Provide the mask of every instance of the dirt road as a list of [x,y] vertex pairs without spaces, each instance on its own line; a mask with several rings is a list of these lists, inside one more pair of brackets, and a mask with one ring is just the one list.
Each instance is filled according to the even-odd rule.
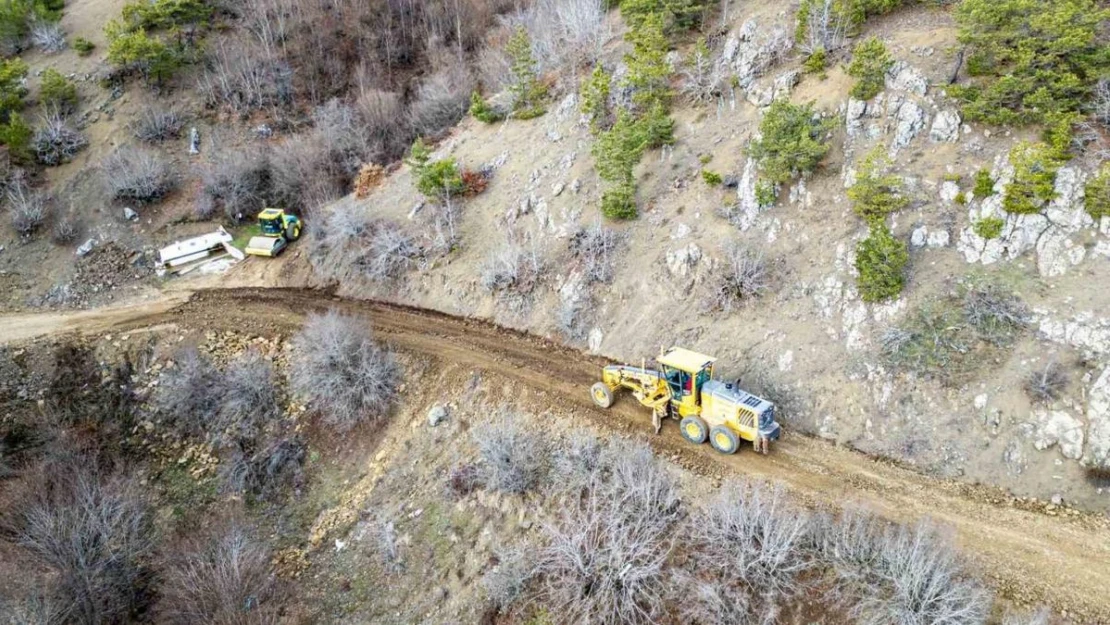
[[695,448],[681,439],[674,424],[668,424],[661,436],[650,436],[650,417],[632,401],[618,401],[608,412],[594,408],[587,391],[603,361],[542,339],[496,327],[488,323],[381,303],[340,300],[325,292],[289,289],[240,288],[179,293],[164,300],[85,313],[0,317],[0,345],[67,332],[94,334],[174,324],[203,329],[229,329],[290,334],[308,312],[332,308],[369,315],[378,335],[398,349],[471,367],[524,384],[575,404],[582,414],[602,428],[644,436],[660,452],[714,479],[734,474],[780,481],[811,504],[840,504],[855,502],[896,520],[912,522],[925,516],[952,528],[959,543],[1002,597],[1024,604],[1047,604],[1077,622],[1110,624],[1110,521],[1103,515],[1083,513],[1050,515],[1043,508],[1019,503],[997,489],[934,479],[865,455],[796,434],[784,438],[769,457],[758,456],[746,449],[734,456],[720,456],[705,446]]

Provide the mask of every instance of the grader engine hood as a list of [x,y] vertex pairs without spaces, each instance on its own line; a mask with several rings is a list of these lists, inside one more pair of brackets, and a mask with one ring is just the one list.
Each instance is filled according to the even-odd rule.
[[778,440],[781,435],[781,426],[775,421],[774,404],[766,400],[739,389],[733,385],[716,380],[705,383],[703,393],[710,396],[716,411],[720,413],[729,412],[747,412],[754,415],[760,437],[769,440]]

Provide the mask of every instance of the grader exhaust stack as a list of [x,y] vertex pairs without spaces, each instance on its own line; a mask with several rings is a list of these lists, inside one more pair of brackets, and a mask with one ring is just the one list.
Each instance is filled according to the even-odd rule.
[[645,366],[612,365],[602,368],[602,380],[591,387],[592,398],[599,407],[608,408],[613,403],[614,393],[622,389],[628,390],[641,404],[651,409],[656,433],[660,432],[663,418],[679,419],[681,436],[698,445],[707,441],[720,453],[733,454],[739,449],[741,440],[750,441],[756,451],[768,454],[771,442],[781,437],[781,426],[774,420],[774,405],[768,401],[746,392],[733,385],[712,379],[715,358],[675,346],[663,352],[657,360],[660,369],[649,369]]

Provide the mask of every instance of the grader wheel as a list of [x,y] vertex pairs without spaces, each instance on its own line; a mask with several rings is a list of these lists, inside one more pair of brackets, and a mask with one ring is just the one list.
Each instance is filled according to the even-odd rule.
[[709,437],[710,442],[714,449],[723,454],[734,454],[739,448],[739,438],[733,431],[723,426],[714,426],[710,432]]
[[608,408],[612,405],[613,399],[612,390],[605,384],[601,382],[597,382],[591,388],[591,395],[596,405],[602,408]]
[[695,444],[701,444],[705,442],[708,436],[708,428],[704,420],[697,416],[688,416],[681,420],[680,425],[681,435],[688,441]]

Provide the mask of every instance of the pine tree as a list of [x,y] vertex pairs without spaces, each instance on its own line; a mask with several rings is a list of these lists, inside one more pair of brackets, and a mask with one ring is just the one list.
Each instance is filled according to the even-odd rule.
[[513,82],[508,88],[513,98],[513,111],[530,111],[538,108],[540,99],[544,96],[544,91],[538,80],[538,73],[537,64],[532,52],[532,46],[530,38],[524,27],[520,25],[508,41],[506,51],[510,59]]
[[633,102],[640,110],[646,111],[656,102],[666,103],[670,95],[668,84],[670,69],[665,61],[669,43],[663,32],[662,18],[657,12],[645,17],[641,26],[632,30],[625,38],[632,44],[632,52],[624,57],[629,70],[624,85],[634,89]]
[[611,77],[599,62],[594,69],[590,76],[583,84],[581,92],[581,112],[589,117],[591,130],[595,134],[608,127],[610,117],[609,102]]

